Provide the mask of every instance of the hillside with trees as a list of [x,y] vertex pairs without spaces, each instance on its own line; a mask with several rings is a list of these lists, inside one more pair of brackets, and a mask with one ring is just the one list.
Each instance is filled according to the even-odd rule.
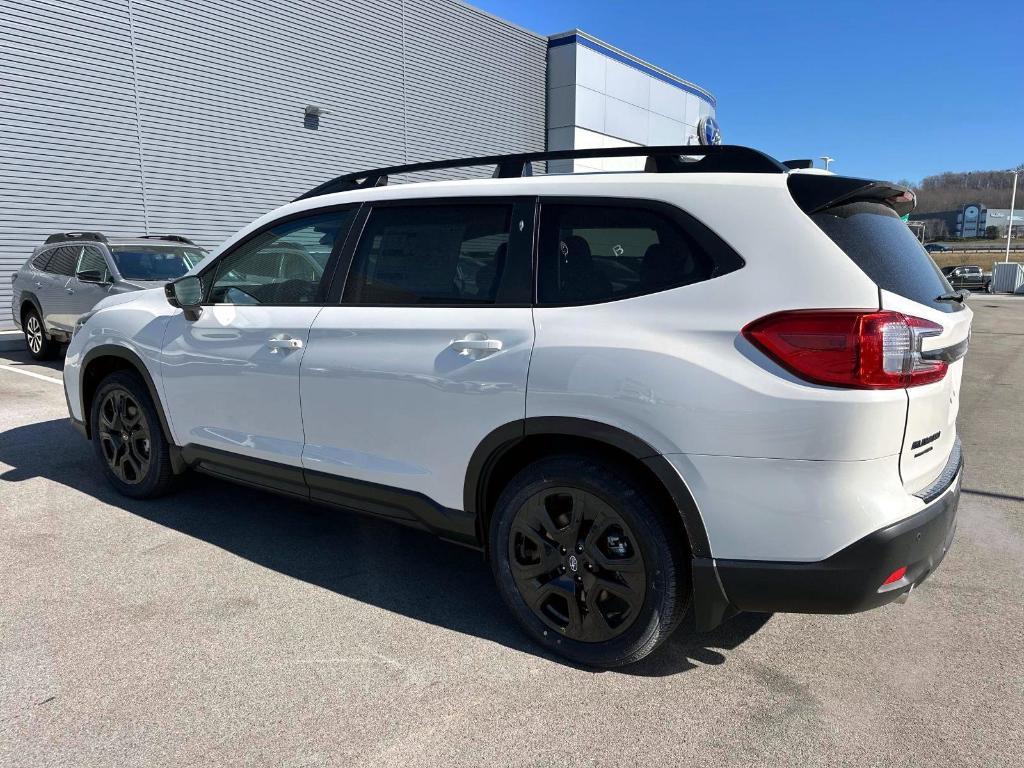
[[[917,194],[918,204],[915,212],[921,213],[953,210],[971,202],[979,202],[987,208],[1010,208],[1013,181],[1012,170],[1001,171],[978,171],[962,173],[949,172],[927,177],[918,183],[902,182],[913,188]],[[1018,183],[1018,205],[1021,205],[1024,194],[1024,177]]]

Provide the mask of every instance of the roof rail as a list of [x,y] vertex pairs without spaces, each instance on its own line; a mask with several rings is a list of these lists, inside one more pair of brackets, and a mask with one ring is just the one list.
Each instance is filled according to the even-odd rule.
[[192,240],[181,235],[171,234],[147,234],[139,236],[142,239],[156,239],[177,242],[192,245],[196,245]]
[[753,148],[731,145],[672,145],[666,146],[560,150],[485,156],[408,164],[344,174],[319,185],[295,199],[300,200],[336,192],[349,191],[387,185],[390,175],[443,169],[495,165],[494,178],[517,178],[531,174],[530,163],[557,160],[618,157],[646,157],[645,171],[657,173],[705,172],[756,173],[786,173],[789,169],[771,157]]
[[87,241],[96,241],[106,243],[107,239],[102,233],[81,231],[82,232],[74,232],[56,233],[51,235],[46,239],[44,244],[49,244],[61,242],[89,240]]

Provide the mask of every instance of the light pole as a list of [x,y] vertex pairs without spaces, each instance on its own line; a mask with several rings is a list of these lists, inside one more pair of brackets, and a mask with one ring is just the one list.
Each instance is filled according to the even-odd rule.
[[827,156],[821,156],[820,158],[824,163],[824,170],[828,172],[830,163],[834,161],[834,158]]
[[1014,214],[1016,190],[1019,171],[1014,171],[1014,179],[1013,190],[1011,200],[1011,206],[1009,214],[1006,253],[1004,263],[1009,263],[1010,246],[1013,229]]

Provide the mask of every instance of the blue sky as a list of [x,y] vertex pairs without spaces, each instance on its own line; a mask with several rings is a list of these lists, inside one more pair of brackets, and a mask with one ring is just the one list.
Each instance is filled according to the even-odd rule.
[[473,4],[543,35],[579,28],[712,91],[718,99],[718,118],[726,142],[758,147],[781,159],[834,156],[833,170],[844,174],[916,181],[937,172],[999,169],[1024,164],[1024,1],[995,0],[985,3],[914,0],[888,2],[839,0],[762,2],[657,0],[469,0]]

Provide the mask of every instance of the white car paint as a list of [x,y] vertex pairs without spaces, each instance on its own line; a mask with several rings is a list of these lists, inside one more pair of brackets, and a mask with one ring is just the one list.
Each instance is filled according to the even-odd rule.
[[[924,503],[912,494],[936,478],[955,441],[956,402],[962,362],[941,382],[914,390],[846,390],[808,384],[778,367],[739,336],[744,324],[775,311],[805,308],[879,308],[879,288],[793,203],[784,174],[705,174],[684,178],[668,174],[557,176],[398,185],[327,195],[288,204],[250,224],[208,257],[194,273],[262,225],[297,212],[360,201],[464,197],[563,195],[649,199],[676,205],[700,220],[742,255],[747,265],[723,277],[640,297],[587,306],[547,308],[210,307],[193,323],[152,290],[104,301],[71,345],[65,377],[73,417],[83,419],[77,392],[81,357],[100,342],[123,345],[138,353],[157,384],[177,445],[198,444],[345,477],[416,491],[447,507],[461,510],[466,472],[473,450],[490,430],[525,416],[573,416],[612,425],[638,437],[667,457],[695,497],[715,558],[804,561],[824,559],[865,534],[920,510]],[[971,312],[944,313],[886,294],[882,306],[939,321],[945,329],[940,341],[958,341],[969,332]],[[928,460],[908,465],[905,441],[939,423],[943,436]],[[470,334],[501,341],[501,350],[480,357],[460,355],[450,344]],[[274,356],[265,343],[280,333],[301,341],[302,348]]]

